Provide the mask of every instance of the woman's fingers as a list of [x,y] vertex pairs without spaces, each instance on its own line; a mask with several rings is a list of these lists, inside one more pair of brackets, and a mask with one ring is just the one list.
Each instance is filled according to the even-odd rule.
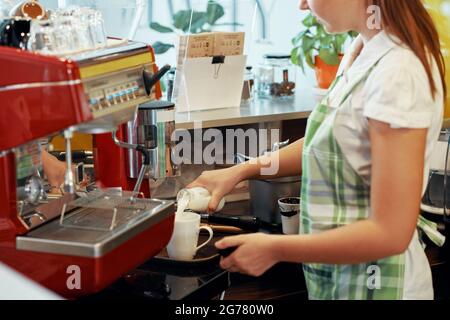
[[236,272],[230,270],[238,270],[236,269],[238,268],[234,267],[234,263],[231,256],[230,256],[226,258],[222,258],[220,262],[220,265],[222,269],[231,271],[232,272]]
[[245,273],[241,266],[236,259],[234,254],[231,255],[225,258],[222,258],[220,262],[220,265],[222,269],[227,270],[233,272],[238,272]]
[[188,189],[189,189],[197,187],[203,187],[203,185],[198,182],[196,181],[198,180],[196,180],[192,182],[185,187]]
[[[236,244],[241,242],[239,240],[240,236],[233,236],[231,237],[227,237],[215,243],[216,248],[221,249],[225,249],[229,247],[237,246],[238,245]],[[220,264],[221,268],[227,270],[231,272],[238,272],[235,266],[234,268],[234,253],[229,256],[221,259]]]
[[224,268],[222,269],[229,271],[227,272],[236,273],[241,273],[241,270],[238,268],[233,266],[228,268]]
[[212,213],[216,212],[217,209],[220,202],[222,198],[223,197],[216,192],[213,192],[211,196],[211,199],[208,205],[208,213]]
[[225,249],[231,247],[236,247],[242,245],[244,242],[244,236],[240,235],[236,236],[227,237],[215,243],[216,248],[221,249]]

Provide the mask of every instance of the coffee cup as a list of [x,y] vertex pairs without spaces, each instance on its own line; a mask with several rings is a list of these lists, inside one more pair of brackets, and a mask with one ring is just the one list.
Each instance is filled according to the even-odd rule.
[[280,213],[282,217],[282,223],[283,233],[288,235],[299,234],[300,214],[300,197],[286,197],[278,200],[279,207],[280,209]]
[[[167,251],[170,258],[176,260],[185,260],[183,261],[193,260],[197,251],[203,247],[213,239],[213,230],[207,226],[200,226],[201,216],[192,212],[182,212],[184,213],[176,214],[173,234],[167,247]],[[198,243],[200,230],[206,230],[209,234],[209,238],[199,246]]]

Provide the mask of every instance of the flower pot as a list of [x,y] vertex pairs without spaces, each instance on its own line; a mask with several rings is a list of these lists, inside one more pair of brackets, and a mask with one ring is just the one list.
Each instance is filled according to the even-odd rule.
[[[315,71],[318,84],[318,86],[322,89],[328,89],[336,77],[339,68],[339,64],[337,65],[329,65],[324,62],[319,56],[315,56]],[[342,60],[343,56],[344,55],[340,55],[340,61]]]

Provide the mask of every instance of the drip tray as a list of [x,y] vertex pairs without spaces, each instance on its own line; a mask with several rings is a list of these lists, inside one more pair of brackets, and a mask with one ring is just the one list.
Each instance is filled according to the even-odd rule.
[[17,249],[22,250],[88,257],[100,257],[111,251],[133,237],[175,214],[174,202],[168,201],[134,198],[132,194],[112,191],[96,191],[88,195],[77,199],[64,205],[59,219],[50,222],[30,232],[24,236],[18,237],[16,243]]

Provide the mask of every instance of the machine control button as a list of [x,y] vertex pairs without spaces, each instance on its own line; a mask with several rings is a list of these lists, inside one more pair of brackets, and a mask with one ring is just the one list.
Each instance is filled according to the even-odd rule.
[[109,105],[109,103],[105,97],[101,99],[100,98],[99,105],[99,109],[107,108]]
[[129,99],[127,95],[127,91],[125,86],[122,86],[121,89],[120,94],[120,98],[122,102],[130,100]]
[[114,104],[117,104],[121,102],[121,97],[120,92],[116,92],[113,94],[113,98]]
[[106,89],[105,91],[104,98],[105,96],[106,107],[109,107],[113,105],[114,103],[113,90],[109,89]]
[[128,100],[131,100],[135,98],[134,96],[133,98],[133,94],[134,90],[130,87],[132,86],[128,86],[127,91],[126,89],[126,93]]
[[109,95],[106,97],[107,105],[109,107],[115,104],[113,95]]

